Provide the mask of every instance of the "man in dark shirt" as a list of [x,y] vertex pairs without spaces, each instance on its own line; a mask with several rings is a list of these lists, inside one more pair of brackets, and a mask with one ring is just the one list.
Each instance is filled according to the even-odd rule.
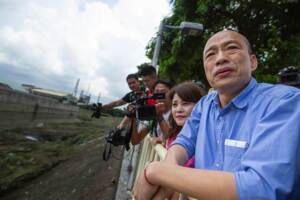
[[[126,78],[128,86],[132,90],[126,94],[122,98],[111,102],[102,106],[102,109],[108,109],[124,105],[128,103],[131,103],[135,101],[139,96],[143,96],[144,94],[144,92],[142,88],[138,79],[138,75],[136,74],[129,74]],[[123,128],[128,124],[129,120],[129,119],[126,115],[117,127],[118,129],[122,129]]]
[[140,83],[138,79],[138,75],[136,74],[129,74],[126,79],[128,85],[131,91],[128,93],[122,98],[111,102],[102,106],[103,109],[108,109],[124,105],[125,104],[130,103],[136,100],[137,97],[142,93]]

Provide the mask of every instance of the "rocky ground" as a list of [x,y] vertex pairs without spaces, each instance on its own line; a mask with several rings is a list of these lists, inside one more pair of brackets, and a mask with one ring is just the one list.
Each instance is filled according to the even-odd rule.
[[45,125],[31,129],[24,129],[0,133],[0,186],[1,188],[0,199],[7,200],[37,200],[41,199],[48,200],[79,200],[98,199],[109,200],[114,199],[121,164],[122,148],[113,149],[114,155],[109,161],[102,161],[102,155],[104,144],[104,137],[109,129],[118,123],[121,118],[103,117],[98,120],[91,121],[88,117],[83,117],[78,121],[73,123],[49,125]]

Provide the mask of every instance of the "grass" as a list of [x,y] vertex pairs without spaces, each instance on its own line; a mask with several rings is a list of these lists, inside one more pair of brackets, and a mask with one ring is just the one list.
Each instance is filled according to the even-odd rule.
[[[71,122],[66,122],[51,124],[45,124],[41,127],[29,128],[21,128],[0,132],[0,194],[10,189],[18,186],[25,181],[34,177],[50,169],[76,152],[82,146],[79,145],[96,138],[105,134],[121,120],[118,118],[107,116],[102,117],[99,119],[91,119],[89,111],[81,109],[79,113],[78,120]],[[40,141],[33,141],[25,138],[25,136],[32,136],[38,139]]]

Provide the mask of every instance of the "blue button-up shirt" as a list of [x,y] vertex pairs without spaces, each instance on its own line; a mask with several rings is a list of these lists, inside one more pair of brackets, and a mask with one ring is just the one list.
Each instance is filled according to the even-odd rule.
[[296,88],[282,85],[259,84],[252,78],[246,88],[225,107],[221,108],[219,104],[219,100],[217,92],[213,92],[202,98],[195,107],[189,119],[173,144],[178,144],[183,146],[186,150],[189,157],[195,154],[195,168],[228,171],[234,173],[237,191],[239,199],[300,199],[300,90]]

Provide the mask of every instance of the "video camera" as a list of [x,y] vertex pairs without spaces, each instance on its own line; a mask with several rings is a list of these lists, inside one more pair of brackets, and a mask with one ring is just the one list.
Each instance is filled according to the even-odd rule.
[[280,83],[288,85],[293,86],[300,88],[300,68],[298,67],[290,66],[285,68],[284,68],[278,73],[279,77],[279,81]]
[[147,100],[153,99],[154,100],[161,99],[165,99],[165,93],[155,93],[151,96],[147,97],[142,97],[138,99],[130,105],[134,105],[135,107],[135,115],[138,120],[151,120],[156,119],[156,112],[155,105],[149,105],[147,104]]
[[106,141],[103,153],[102,152],[102,156],[103,160],[108,161],[112,152],[112,145],[115,146],[119,146],[124,145],[127,151],[130,149],[130,145],[131,133],[132,131],[130,126],[129,130],[128,128],[124,128],[120,129],[116,128],[112,130],[110,130],[108,134],[105,138]]
[[100,118],[102,109],[102,104],[100,103],[95,104],[97,103],[93,103],[91,107],[91,109],[93,112],[91,116],[91,118],[95,117],[96,118]]
[[125,145],[127,151],[128,149],[129,151],[129,144],[131,136],[131,130],[128,130],[124,128],[120,129],[116,129],[118,128],[112,130],[111,129],[109,133],[105,138],[106,142],[107,142],[114,145],[114,146]]

